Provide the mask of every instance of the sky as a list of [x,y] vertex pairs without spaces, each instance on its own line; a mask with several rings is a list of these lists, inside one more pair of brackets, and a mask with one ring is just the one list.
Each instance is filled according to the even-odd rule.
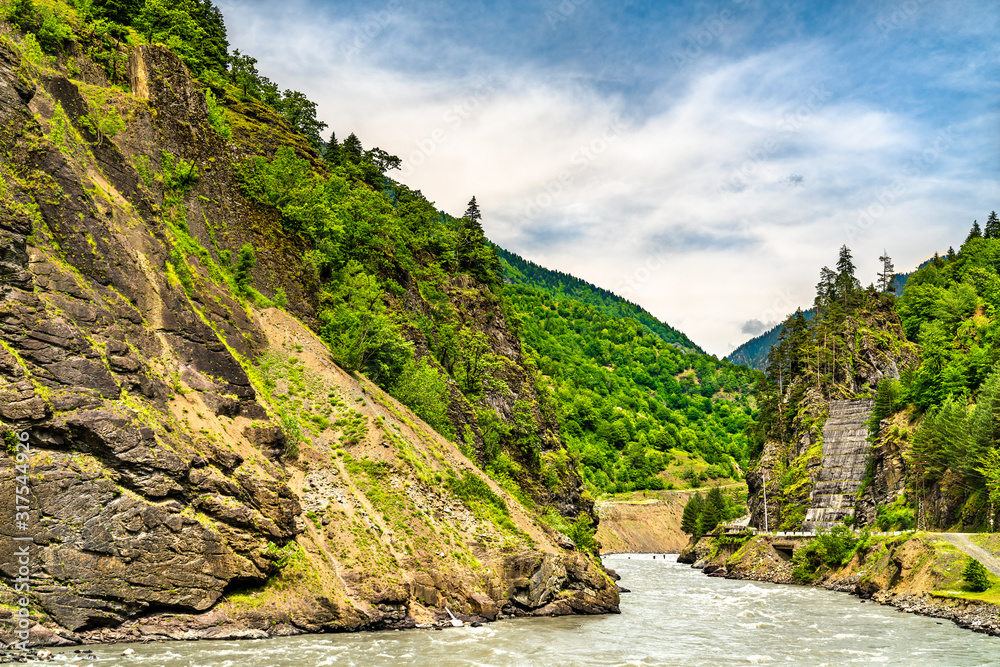
[[403,168],[388,175],[422,192],[441,209],[458,216],[476,195],[489,239],[541,265],[576,275],[636,302],[720,358],[800,307],[810,307],[821,267],[835,264],[840,246],[851,248],[862,284],[874,282],[885,251],[901,273],[963,241],[973,221],[1000,207],[1000,4],[993,0],[784,1],[772,0],[667,1],[531,0],[460,2],[449,0],[216,0],[225,17],[231,46],[257,58],[259,70],[285,89],[299,90],[318,103],[318,115],[340,139],[350,133],[403,159]]

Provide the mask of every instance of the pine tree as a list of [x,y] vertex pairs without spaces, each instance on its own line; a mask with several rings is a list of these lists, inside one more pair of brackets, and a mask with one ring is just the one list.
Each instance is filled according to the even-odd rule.
[[721,495],[721,491],[717,486],[712,488],[704,502],[700,515],[698,525],[698,531],[701,536],[709,533],[716,528],[723,518],[724,506],[724,501]]
[[840,248],[837,266],[837,286],[839,294],[843,301],[845,313],[848,309],[850,299],[856,291],[858,291],[860,285],[855,276],[855,266],[852,260],[852,255],[850,250],[845,244]]
[[965,241],[967,243],[971,240],[975,238],[982,238],[982,232],[977,220],[974,220],[973,224]]
[[790,327],[789,342],[790,347],[789,368],[789,380],[793,379],[804,372],[808,358],[808,344],[809,340],[808,323],[800,307],[792,316],[789,323]]
[[335,165],[339,164],[340,158],[340,149],[341,147],[336,137],[336,133],[332,131],[329,142],[325,144],[322,156],[327,163],[331,165]]
[[356,134],[352,132],[344,141],[340,147],[340,152],[343,160],[356,164],[361,162],[364,152],[362,145]]
[[1000,222],[995,211],[992,210],[982,228],[982,237],[988,239],[995,239],[1000,238]]
[[979,560],[972,558],[964,569],[962,573],[963,578],[973,592],[983,592],[987,590],[991,587],[988,572],[985,567]]
[[681,530],[688,534],[695,535],[698,531],[699,518],[703,501],[702,497],[700,493],[696,493],[685,505],[682,516],[681,526]]
[[895,276],[893,263],[887,252],[883,251],[883,255],[879,259],[882,263],[882,270],[878,275],[880,285],[882,293],[895,293],[895,289],[894,280]]
[[879,382],[877,386],[876,400],[872,414],[867,424],[869,428],[869,434],[872,439],[878,434],[882,420],[889,417],[893,414],[893,402],[894,380],[887,378],[882,378]]
[[835,295],[837,274],[828,267],[824,266],[821,270],[820,275],[820,280],[816,286],[816,296],[814,304],[817,308],[822,307],[826,307],[833,299]]
[[469,225],[482,233],[483,229],[481,223],[482,216],[475,197],[474,195],[469,203],[463,218],[468,221]]
[[706,498],[706,504],[712,506],[717,510],[719,517],[719,521],[723,521],[727,519],[726,512],[726,505],[725,498],[720,487],[718,486],[714,486],[709,491]]

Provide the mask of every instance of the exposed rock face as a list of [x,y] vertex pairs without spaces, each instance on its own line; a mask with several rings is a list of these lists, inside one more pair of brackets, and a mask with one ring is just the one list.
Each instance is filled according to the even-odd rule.
[[[205,100],[176,56],[162,47],[138,47],[129,58],[132,90],[110,101],[128,120],[116,137],[96,137],[82,119],[98,102],[88,96],[101,81],[73,81],[56,70],[30,66],[0,45],[0,134],[7,152],[0,162],[0,415],[6,426],[29,435],[33,640],[40,643],[144,638],[249,637],[271,634],[402,627],[438,620],[445,604],[468,617],[490,619],[500,615],[617,612],[618,591],[593,559],[562,547],[517,501],[471,465],[458,450],[377,388],[345,374],[331,362],[322,343],[291,314],[253,309],[213,278],[207,262],[178,256],[175,237],[165,224],[167,194],[182,201],[190,236],[213,261],[251,239],[259,250],[253,281],[268,295],[280,286],[288,295],[292,313],[308,324],[315,318],[315,279],[299,267],[304,244],[282,232],[276,215],[247,204],[229,171],[246,145],[222,140],[208,125]],[[0,521],[0,604],[18,599],[10,584],[17,573],[11,537],[22,530]],[[506,508],[508,524],[499,525],[472,500],[455,495],[449,482],[467,474],[479,479],[489,501]],[[295,391],[321,419],[289,436],[275,405]],[[162,175],[167,154],[196,164],[202,176],[186,190],[169,192]],[[0,506],[12,508],[18,485],[14,458],[0,454]],[[282,121],[263,107],[253,109],[263,143],[282,137]],[[564,513],[588,512],[575,477],[566,483]],[[10,615],[0,611],[0,641],[12,641]],[[517,342],[501,319],[495,326],[511,346]],[[181,262],[192,272],[188,283],[176,277]],[[297,460],[288,454],[291,441],[300,449]]]
[[811,506],[807,513],[803,528],[807,530],[830,527],[853,515],[855,499],[865,475],[869,449],[867,421],[871,416],[873,401],[866,399],[841,401],[830,401],[829,416],[823,428],[823,451],[822,468],[818,475],[812,494]]
[[680,527],[684,506],[693,493],[669,493],[652,503],[634,504],[628,503],[600,502],[598,506],[601,518],[597,536],[601,544],[603,553],[678,553],[684,549],[689,541],[689,536],[682,531]]
[[[747,471],[748,499],[752,526],[765,527],[764,480],[767,484],[767,529],[791,531],[829,526],[851,516],[868,467],[869,451],[868,430],[864,423],[871,413],[873,395],[882,378],[899,378],[900,370],[913,365],[918,358],[918,347],[907,341],[892,303],[883,299],[868,299],[865,305],[848,316],[837,326],[844,344],[833,358],[824,362],[824,377],[822,389],[818,387],[815,369],[800,373],[784,383],[780,404],[780,418],[769,426],[769,436],[758,458]],[[873,493],[894,498],[898,487],[890,468],[899,468],[897,461],[881,467],[877,459],[874,463]],[[870,500],[861,499],[859,521],[864,522],[874,517],[875,507]],[[875,448],[875,459],[889,452]],[[881,471],[890,476],[885,481],[878,478]]]
[[870,482],[863,490],[857,499],[855,507],[856,526],[871,526],[876,523],[878,507],[891,505],[905,490],[907,477],[910,473],[908,462],[902,457],[903,443],[898,434],[893,435],[893,427],[898,427],[898,421],[908,422],[908,415],[904,414],[890,422],[884,422],[877,438],[870,448],[871,474]]

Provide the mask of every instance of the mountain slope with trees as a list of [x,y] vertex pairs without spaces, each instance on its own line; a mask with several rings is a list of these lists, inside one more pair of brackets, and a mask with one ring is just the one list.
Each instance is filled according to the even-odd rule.
[[593,306],[611,317],[633,319],[667,343],[685,351],[701,354],[706,353],[684,334],[656,318],[644,309],[611,292],[568,274],[544,268],[515,254],[496,247],[497,254],[505,263],[504,275],[507,282],[516,285],[526,285],[545,292],[557,299],[570,299]]
[[[738,347],[726,357],[731,362],[748,366],[757,370],[765,370],[767,365],[767,358],[772,348],[780,338],[784,323],[779,323],[767,331],[747,341]],[[902,294],[908,279],[913,274],[909,273],[894,274],[891,283],[896,295]],[[803,312],[807,318],[812,316],[814,310],[810,309]],[[921,266],[927,265],[925,261]]]
[[[323,141],[315,103],[260,76],[252,57],[228,50],[221,13],[207,0],[112,2],[101,0],[0,2],[0,342],[0,496],[28,487],[33,579],[46,582],[28,594],[33,642],[132,641],[165,636],[222,638],[405,627],[449,621],[445,606],[468,618],[617,611],[618,593],[595,557],[595,513],[545,387],[510,323],[498,258],[483,233],[475,198],[461,218],[442,214],[427,198],[387,177],[400,160],[354,136]],[[0,605],[22,607],[11,569],[0,566]],[[13,642],[10,622],[0,619],[0,641]]]
[[859,287],[850,250],[841,248],[836,270],[823,268],[814,306],[815,316],[808,321],[799,311],[787,320],[768,358],[767,377],[756,389],[762,412],[753,438],[755,465],[748,477],[755,523],[759,525],[763,515],[762,484],[767,479],[768,508],[774,523],[785,529],[795,529],[804,517],[821,450],[821,434],[829,399],[875,398],[875,411],[870,423],[872,446],[867,479],[859,492],[855,520],[859,525],[910,526],[944,529],[954,527],[994,527],[1000,494],[1000,429],[1000,343],[996,316],[1000,301],[1000,230],[992,212],[984,232],[976,224],[959,250],[932,259],[910,276],[900,297],[891,288],[891,260],[880,274],[882,289]]
[[651,316],[632,304],[577,279],[530,264],[509,252],[502,252],[501,261],[508,284],[506,290],[527,354],[547,382],[563,434],[592,491],[612,493],[664,487],[660,474],[669,465],[679,466],[690,457],[710,465],[698,480],[693,466],[682,472],[689,481],[728,477],[739,478],[748,454],[745,432],[753,422],[755,410],[747,396],[757,373],[705,354],[688,352],[673,342],[680,334],[671,334],[669,343],[662,337],[673,330],[662,323],[649,327]]

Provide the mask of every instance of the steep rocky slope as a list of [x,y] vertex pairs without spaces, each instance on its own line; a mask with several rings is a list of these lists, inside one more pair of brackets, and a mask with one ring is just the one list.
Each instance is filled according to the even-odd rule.
[[[0,40],[0,279],[0,417],[12,433],[27,432],[30,445],[30,517],[25,531],[0,523],[0,601],[8,611],[18,598],[11,586],[16,573],[13,536],[31,535],[33,643],[105,639],[221,637],[400,627],[446,618],[445,606],[467,616],[617,611],[617,591],[597,563],[535,519],[534,502],[550,502],[570,517],[589,511],[576,472],[568,468],[558,485],[516,499],[485,476],[462,452],[373,385],[339,370],[313,333],[317,284],[299,260],[308,246],[282,230],[278,213],[247,202],[236,183],[232,166],[252,148],[266,152],[288,143],[308,157],[309,146],[263,104],[232,101],[233,139],[227,142],[209,127],[206,99],[172,51],[141,45],[128,53],[129,89],[114,88],[75,44],[55,61],[7,31]],[[232,289],[224,261],[249,240],[258,248],[252,282],[264,296],[287,293],[290,313],[260,307]],[[492,342],[512,361],[509,372],[531,385],[519,364],[519,345],[501,318],[479,318],[490,322]],[[15,460],[0,457],[0,498],[5,509],[15,506]],[[474,286],[455,284],[472,317],[489,302]],[[543,437],[549,451],[560,447],[557,428]],[[0,619],[0,640],[11,642],[11,621]],[[101,114],[121,121],[112,132],[102,130]],[[503,417],[510,406],[498,400],[494,408]]]
[[601,519],[597,534],[603,553],[679,553],[689,544],[689,536],[680,529],[684,505],[694,493],[670,492],[648,501],[630,501],[622,502],[606,501],[598,503],[598,511]]
[[[919,348],[906,340],[898,316],[888,302],[870,300],[842,322],[837,335],[842,339],[844,348],[834,363],[833,383],[825,376],[823,389],[817,388],[814,374],[804,372],[784,382],[779,392],[775,381],[771,412],[766,428],[757,434],[763,441],[760,453],[747,473],[751,525],[765,527],[764,488],[766,483],[767,511],[767,527],[771,530],[800,530],[810,509],[831,506],[832,498],[815,497],[830,494],[824,487],[829,483],[823,477],[824,442],[823,435],[832,404],[849,405],[840,401],[864,400],[868,410],[880,380],[899,377],[900,370],[916,364]],[[863,460],[851,459],[852,479],[868,468],[866,455]],[[863,447],[863,434],[854,425],[853,439]],[[867,510],[859,509],[858,517],[863,522],[873,518]],[[868,484],[855,481],[853,491],[864,491]]]

